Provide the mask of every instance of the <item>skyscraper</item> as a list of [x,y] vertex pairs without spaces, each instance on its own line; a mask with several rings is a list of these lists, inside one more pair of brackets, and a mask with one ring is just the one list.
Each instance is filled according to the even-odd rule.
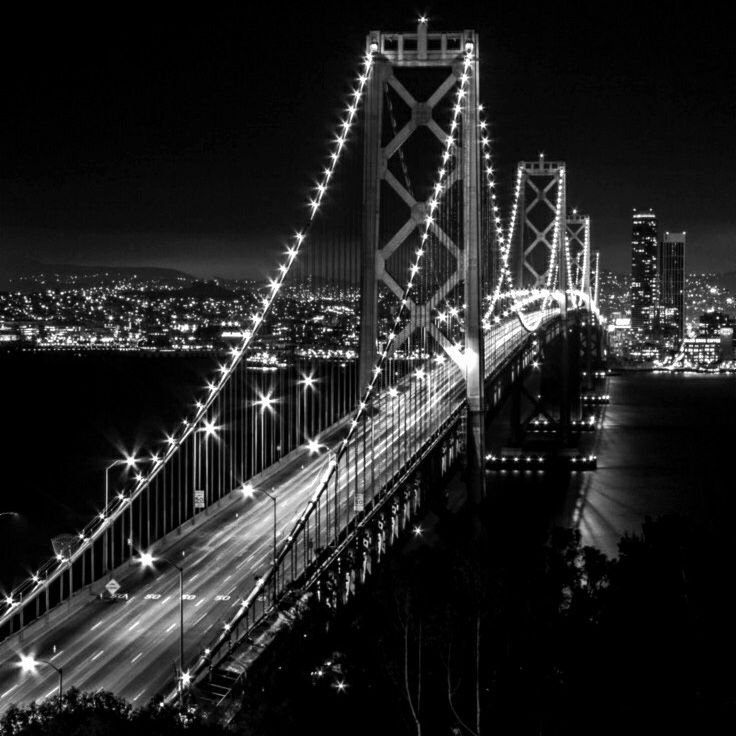
[[670,347],[677,348],[684,337],[684,267],[686,236],[686,232],[674,233],[666,232],[659,248],[658,266],[659,270],[659,326],[665,342],[671,343]]
[[647,212],[638,212],[634,209],[632,231],[631,299],[631,322],[632,328],[642,333],[651,333],[655,327],[657,311],[659,284],[657,276],[657,222],[656,215],[651,209]]

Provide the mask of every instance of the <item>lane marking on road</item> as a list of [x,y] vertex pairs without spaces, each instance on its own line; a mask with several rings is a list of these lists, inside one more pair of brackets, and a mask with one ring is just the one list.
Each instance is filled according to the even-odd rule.
[[104,652],[104,650],[101,650],[92,656],[90,661],[94,661],[100,657]]
[[58,694],[58,688],[55,687],[55,688],[50,691],[45,695],[44,695],[42,699],[46,699],[50,697],[50,696],[54,694]]
[[0,695],[0,698],[3,698],[15,689],[17,688],[17,684],[13,686]]
[[140,622],[140,619],[137,619],[128,629],[129,631],[136,627]]
[[62,654],[64,650],[60,650],[56,652],[51,656],[50,655],[49,660],[53,660],[54,659]]
[[102,624],[102,620],[101,620],[96,623],[96,624],[92,626],[90,630],[93,631],[97,628]]
[[132,698],[132,701],[136,701],[145,691],[146,690],[142,690]]
[[202,597],[195,605],[195,607],[199,607],[204,601],[204,600]]
[[166,633],[170,632],[173,628],[175,628],[177,624],[175,623],[173,624],[172,624],[165,630],[165,634]]
[[135,663],[143,654],[143,652],[139,652],[131,661],[131,664]]
[[201,573],[197,573],[195,574],[188,579],[191,581],[192,581],[196,579],[199,575]]
[[232,574],[230,574],[225,577],[223,582],[227,581],[228,580],[232,577]]

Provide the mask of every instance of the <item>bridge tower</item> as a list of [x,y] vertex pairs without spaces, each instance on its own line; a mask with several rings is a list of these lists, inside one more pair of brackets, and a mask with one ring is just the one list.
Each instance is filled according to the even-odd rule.
[[[481,298],[482,250],[480,240],[480,163],[478,98],[478,37],[474,31],[430,33],[425,19],[420,19],[416,33],[369,32],[366,49],[375,52],[373,74],[365,89],[363,237],[360,346],[360,386],[368,385],[377,354],[379,282],[401,300],[403,273],[392,272],[390,259],[407,241],[411,242],[424,222],[431,190],[415,191],[410,181],[433,181],[436,170],[431,156],[424,156],[424,173],[407,176],[411,139],[428,133],[443,144],[447,134],[436,121],[462,76],[464,57],[469,50],[473,55],[468,91],[457,148],[457,165],[446,180],[446,189],[459,188],[458,208],[459,228],[453,235],[432,224],[431,232],[446,250],[454,267],[443,273],[437,287],[421,301],[408,300],[409,320],[395,342],[394,350],[419,329],[424,329],[456,361],[465,375],[468,408],[467,459],[471,488],[470,497],[477,501],[483,496],[483,461],[484,449],[483,342],[481,332]],[[462,284],[465,309],[465,350],[461,363],[448,338],[433,324],[432,311]],[[398,197],[406,207],[403,222],[398,230],[386,213],[385,200]],[[408,112],[405,122],[396,124],[392,102],[397,97]],[[408,80],[420,83],[412,88]]]
[[517,247],[512,247],[513,265],[512,272],[517,288],[544,288],[547,283],[549,267],[557,262],[559,287],[563,289],[567,282],[564,254],[564,248],[557,248],[559,237],[565,233],[565,227],[555,220],[558,214],[564,224],[566,211],[565,163],[557,161],[547,161],[541,153],[539,160],[520,163],[522,175],[519,209],[520,217]]
[[567,313],[568,307],[567,290],[572,274],[566,213],[566,178],[564,161],[546,161],[543,153],[537,161],[520,162],[522,176],[519,207],[520,216],[517,242],[513,248],[512,272],[517,289],[553,288],[561,294],[560,313],[562,319],[560,362],[560,404],[559,428],[561,440],[566,443],[569,437],[570,421],[568,323]]
[[575,208],[566,217],[566,227],[572,271],[570,275],[570,281],[575,288],[589,295],[591,283],[590,279],[591,269],[590,246],[590,217],[579,213]]

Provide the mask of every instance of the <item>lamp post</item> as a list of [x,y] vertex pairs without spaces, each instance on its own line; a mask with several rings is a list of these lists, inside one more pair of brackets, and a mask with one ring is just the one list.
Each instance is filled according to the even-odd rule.
[[265,489],[256,489],[250,484],[244,484],[241,489],[242,493],[245,498],[251,498],[257,493],[262,493],[270,499],[273,505],[273,565],[275,570],[277,553],[277,500],[275,496]]
[[309,432],[310,436],[314,434],[313,426],[314,424],[314,401],[313,397],[315,389],[316,380],[313,376],[313,373],[308,375],[303,375],[303,378],[298,383],[303,386],[302,395],[302,421],[305,426],[304,429],[304,434],[306,434],[307,417],[307,397],[308,389],[312,389],[312,400],[309,415]]
[[145,568],[153,568],[155,562],[161,561],[176,569],[178,573],[179,583],[179,670],[180,680],[179,684],[180,698],[180,703],[183,698],[183,690],[184,682],[189,680],[185,678],[184,665],[184,571],[182,567],[164,556],[155,558],[150,552],[141,552],[138,562]]
[[[204,474],[204,489],[208,507],[211,500],[210,496],[209,469],[209,444],[206,440],[212,437],[217,437],[217,431],[220,427],[217,426],[213,420],[205,420],[202,427],[196,431],[205,434],[205,451]],[[195,462],[199,465],[199,455],[200,447],[195,446],[196,457]],[[198,476],[195,480],[195,490],[198,483]]]
[[59,690],[58,694],[59,706],[61,706],[63,691],[63,669],[58,667],[48,660],[37,659],[32,655],[20,655],[20,660],[18,664],[24,672],[33,673],[36,671],[37,666],[42,664],[50,667],[57,672],[59,679]]
[[271,412],[273,412],[273,405],[276,400],[272,398],[271,391],[265,395],[260,396],[259,400],[255,401],[254,404],[260,407],[260,434],[261,456],[261,466],[260,470],[264,469],[266,464],[265,443],[265,421],[264,414],[267,408]]
[[[128,455],[123,459],[118,459],[109,464],[105,469],[105,504],[103,513],[106,524],[104,535],[103,552],[103,568],[105,572],[109,571],[108,546],[108,538],[109,520],[108,516],[109,498],[109,472],[115,467],[124,465],[129,469],[135,467],[139,460],[133,455]],[[114,549],[114,537],[113,536],[112,545]]]

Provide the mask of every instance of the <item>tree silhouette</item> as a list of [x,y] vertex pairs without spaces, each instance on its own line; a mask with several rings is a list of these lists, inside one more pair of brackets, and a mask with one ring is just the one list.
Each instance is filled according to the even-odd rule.
[[205,736],[218,736],[226,734],[228,730],[209,720],[196,708],[190,707],[183,710],[173,706],[160,707],[153,703],[140,709],[135,709],[125,700],[109,692],[103,691],[89,693],[72,688],[64,692],[61,701],[55,698],[23,707],[11,706],[0,721],[0,736],[173,736],[177,734],[195,734]]

